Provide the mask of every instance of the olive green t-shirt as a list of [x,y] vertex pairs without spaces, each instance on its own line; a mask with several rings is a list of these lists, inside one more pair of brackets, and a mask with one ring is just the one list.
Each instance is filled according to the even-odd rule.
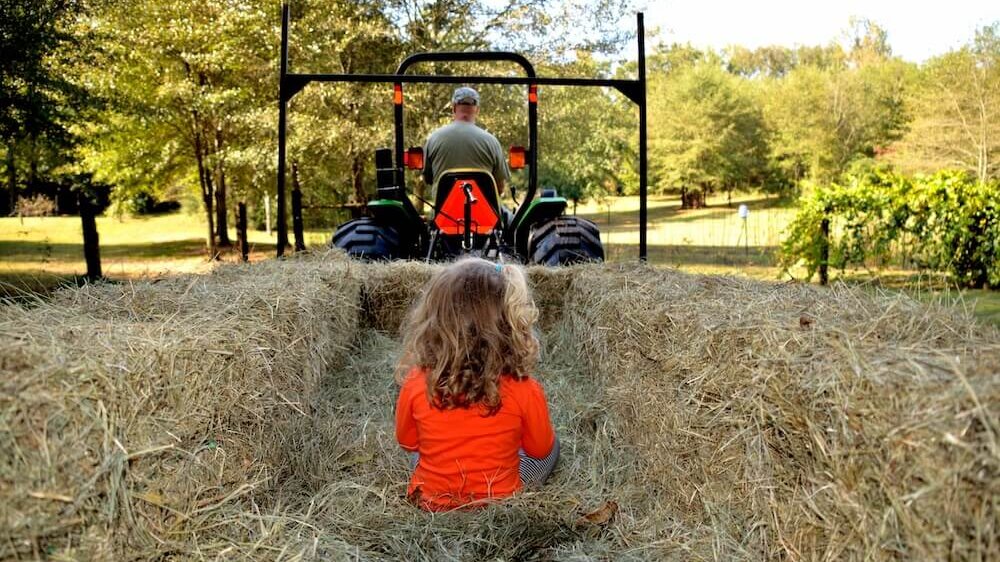
[[450,169],[461,168],[478,168],[490,172],[497,181],[506,181],[511,178],[504,151],[496,137],[472,123],[461,121],[455,121],[436,130],[430,135],[424,148],[425,160],[423,175],[425,181],[435,189],[437,181],[443,173]]

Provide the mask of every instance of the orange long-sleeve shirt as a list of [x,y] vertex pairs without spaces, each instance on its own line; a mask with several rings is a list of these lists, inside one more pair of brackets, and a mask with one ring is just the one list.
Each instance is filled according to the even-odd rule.
[[532,378],[517,380],[509,376],[502,376],[500,384],[501,406],[496,415],[484,416],[485,408],[481,406],[444,410],[432,407],[427,398],[425,371],[413,368],[404,381],[397,403],[396,414],[396,438],[404,449],[419,453],[419,462],[409,483],[408,494],[417,499],[421,507],[431,510],[445,510],[482,499],[507,497],[521,488],[518,450],[523,449],[528,456],[543,458],[551,452],[555,438],[543,390],[540,384]]

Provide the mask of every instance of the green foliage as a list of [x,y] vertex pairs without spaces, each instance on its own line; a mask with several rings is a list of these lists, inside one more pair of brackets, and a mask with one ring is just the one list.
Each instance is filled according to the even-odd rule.
[[958,50],[933,58],[924,65],[906,99],[913,115],[909,131],[891,154],[892,159],[907,172],[930,172],[945,167],[967,170],[981,181],[1000,178],[1000,38],[1000,22],[978,30],[974,42]]
[[650,146],[652,183],[658,193],[673,189],[709,192],[742,184],[759,184],[766,174],[768,150],[767,135],[762,114],[738,79],[714,63],[701,63],[681,68],[663,77],[656,77],[651,84],[649,147]]
[[[892,263],[948,273],[961,285],[973,287],[1000,286],[1000,183],[980,183],[964,172],[943,171],[930,176],[906,177],[880,167],[851,174],[845,183],[816,188],[809,197],[803,198],[799,212],[789,227],[782,245],[782,265],[787,268],[804,261],[810,279],[822,263],[824,250],[828,250],[828,265],[840,269],[848,267],[882,267]],[[824,219],[829,221],[829,239],[824,235],[821,225]]]
[[808,179],[822,183],[832,181],[846,171],[854,160],[872,157],[901,136],[907,117],[902,99],[912,70],[910,65],[894,59],[875,59],[862,66],[834,69],[811,66],[799,66],[781,80],[767,82],[762,87],[762,103],[767,121],[775,132],[772,147],[773,158],[779,167],[794,180]]
[[[114,185],[112,200],[121,211],[145,199],[197,199],[222,224],[235,199],[254,203],[274,194],[279,8],[269,0],[203,3],[192,0],[150,0],[138,8],[114,2],[32,0],[3,4],[0,74],[0,133],[6,145],[0,164],[14,207],[17,193],[36,193],[28,185],[65,185],[67,179],[93,176],[98,183]],[[838,183],[848,186],[873,172],[864,167],[890,159],[910,173],[960,167],[985,181],[997,178],[1000,149],[1000,25],[981,28],[970,45],[916,67],[893,57],[886,31],[868,20],[853,20],[841,43],[794,47],[729,48],[723,54],[679,44],[649,47],[649,158],[652,192],[760,189],[788,195],[801,185]],[[544,76],[635,76],[635,61],[608,62],[594,53],[619,54],[632,23],[624,0],[332,0],[292,1],[290,64],[294,72],[390,73],[404,56],[419,51],[507,49],[526,53]],[[288,162],[295,165],[306,204],[324,207],[363,203],[373,193],[372,151],[392,144],[391,89],[387,85],[311,84],[290,104]],[[540,91],[539,181],[577,201],[612,193],[631,193],[637,182],[636,110],[614,90],[544,87]],[[527,145],[524,87],[478,84],[483,95],[482,123],[506,145]],[[446,107],[451,85],[406,85],[406,144],[421,145],[430,131],[450,120]],[[883,247],[902,243],[859,225],[884,206],[876,195],[858,193],[859,213],[830,258],[844,264],[883,259]],[[508,64],[434,64],[421,65],[420,72],[507,75],[518,71]],[[969,233],[991,222],[988,201],[966,218]],[[943,261],[930,249],[908,257],[924,265]],[[974,263],[990,246],[978,245],[962,254]],[[307,224],[319,224],[321,211],[306,209]],[[425,187],[412,173],[408,185],[421,196]],[[515,174],[513,185],[524,185],[524,174]],[[966,195],[973,207],[980,200],[971,192]]]
[[86,189],[85,185],[73,184],[78,174],[74,149],[79,139],[73,123],[91,118],[98,104],[73,71],[85,58],[93,33],[81,21],[87,15],[87,2],[68,0],[36,0],[14,1],[5,0],[0,5],[0,92],[0,138],[6,150],[2,175],[8,196],[0,201],[0,215],[18,208],[17,197],[41,193],[54,198],[59,186],[70,184],[73,189]]
[[[636,141],[637,113],[633,104],[615,92],[595,88],[554,87],[541,89],[539,96],[539,183],[542,188],[556,188],[561,196],[577,201],[636,187],[637,163],[633,146]],[[539,70],[539,74],[559,76],[599,76],[609,74],[609,63],[599,63],[586,53],[580,52],[573,63],[545,65]]]

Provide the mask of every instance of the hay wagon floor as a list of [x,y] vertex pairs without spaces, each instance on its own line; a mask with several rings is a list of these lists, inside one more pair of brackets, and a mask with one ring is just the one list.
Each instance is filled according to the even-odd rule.
[[[574,549],[574,541],[591,540],[602,531],[600,526],[580,525],[580,515],[602,505],[600,490],[585,501],[579,494],[580,487],[594,487],[592,461],[601,457],[600,471],[617,472],[635,460],[616,455],[609,434],[598,426],[603,389],[589,371],[564,353],[548,351],[537,373],[544,380],[557,428],[584,427],[585,436],[574,430],[559,431],[564,449],[562,462],[543,493],[534,493],[522,499],[514,512],[499,506],[479,513],[427,514],[399,506],[408,478],[408,459],[394,442],[394,364],[399,352],[400,340],[392,335],[370,328],[360,331],[347,364],[323,377],[310,408],[312,413],[292,478],[285,479],[277,494],[279,503],[315,504],[318,498],[328,509],[311,515],[308,522],[334,537],[354,537],[351,543],[365,553],[413,559],[436,559],[445,554],[463,559],[520,558],[544,552]],[[428,541],[412,542],[423,535]]]

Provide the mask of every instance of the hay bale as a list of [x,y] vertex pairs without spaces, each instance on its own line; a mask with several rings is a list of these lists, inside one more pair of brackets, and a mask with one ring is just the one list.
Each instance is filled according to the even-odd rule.
[[[294,260],[289,263],[228,267],[206,277],[185,276],[157,283],[94,286],[64,291],[50,302],[31,307],[6,306],[0,315],[0,352],[4,388],[0,395],[1,449],[14,452],[0,460],[0,475],[7,484],[0,491],[0,558],[53,554],[91,558],[117,558],[127,553],[195,552],[207,523],[224,521],[234,502],[242,499],[268,506],[270,490],[286,468],[284,441],[290,421],[310,414],[305,409],[319,375],[337,366],[356,331],[358,284],[345,261]],[[220,528],[219,534],[243,531]]]
[[596,267],[574,279],[572,332],[587,358],[608,378],[608,406],[622,429],[622,444],[638,462],[630,479],[656,491],[636,506],[637,511],[682,517],[688,524],[712,526],[716,551],[724,557],[975,559],[1000,552],[996,498],[1000,484],[996,440],[1000,398],[1000,340],[997,333],[952,310],[922,305],[900,295],[871,295],[841,286],[829,291],[803,285],[762,283],[742,279],[692,276],[641,267],[613,273]]
[[[360,325],[362,329],[369,328],[390,333],[397,334],[409,310],[433,275],[441,269],[442,265],[400,261],[368,263],[354,271],[364,281],[361,296],[361,314]],[[538,266],[526,268],[528,280],[541,316],[540,325],[544,328],[554,325],[561,316],[565,298],[573,270],[568,268],[547,268]]]
[[432,276],[441,267],[420,262],[389,262],[365,264],[362,275],[364,280],[361,296],[361,326],[391,333],[397,333],[411,306]]
[[146,284],[68,291],[33,309],[8,307],[0,313],[1,446],[16,453],[0,462],[0,557],[56,555],[68,558],[171,557],[430,559],[672,559],[849,558],[986,559],[1000,557],[997,528],[1000,334],[950,309],[923,305],[897,295],[689,275],[662,269],[611,265],[529,270],[545,346],[539,370],[563,447],[562,461],[549,485],[483,510],[429,515],[406,502],[407,461],[393,436],[393,365],[399,349],[398,325],[436,266],[407,263],[359,264],[328,254]]

